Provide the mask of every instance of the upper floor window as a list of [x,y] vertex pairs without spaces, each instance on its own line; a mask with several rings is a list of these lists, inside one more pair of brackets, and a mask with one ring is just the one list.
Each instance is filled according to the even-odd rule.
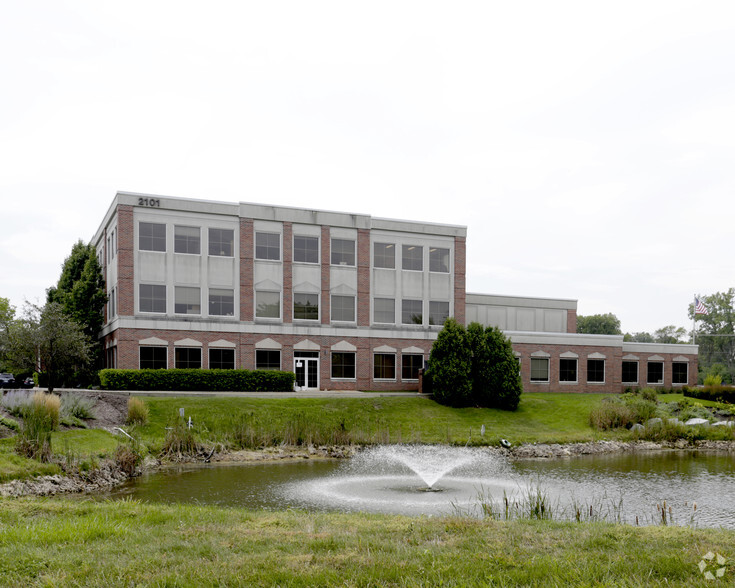
[[373,322],[390,324],[395,323],[395,300],[391,298],[375,298],[373,301]]
[[402,250],[402,269],[406,270],[423,271],[423,247],[415,245],[403,245]]
[[280,293],[272,291],[255,291],[255,304],[256,310],[255,314],[257,318],[280,318]]
[[174,226],[174,249],[175,253],[200,254],[200,231],[199,227],[183,226]]
[[192,287],[176,286],[174,294],[174,312],[177,314],[201,314],[201,304],[200,287]]
[[391,243],[380,243],[376,242],[374,245],[373,265],[377,268],[382,268],[395,269],[395,245]]
[[224,229],[210,228],[208,232],[209,238],[209,256],[218,256],[233,257],[234,245],[234,230],[230,229]]
[[166,225],[158,223],[139,222],[139,250],[154,251],[166,252]]
[[331,295],[331,321],[340,321],[355,322],[355,297],[351,296]]
[[421,325],[423,322],[422,308],[423,304],[422,300],[402,299],[402,324],[410,324]]
[[166,312],[166,285],[159,285],[139,284],[139,308],[140,312],[162,313]]
[[429,325],[443,325],[446,320],[449,316],[449,301],[429,301]]
[[319,320],[319,294],[298,293],[294,293],[293,298],[293,319],[312,320]]
[[216,316],[234,316],[234,291],[231,289],[221,289],[209,288],[209,315]]
[[355,266],[355,241],[353,240],[332,238],[331,243],[331,265],[338,265]]
[[319,263],[319,241],[318,237],[300,236],[294,236],[294,249],[293,256],[295,262],[314,263]]
[[431,247],[429,250],[429,260],[430,266],[429,270],[433,272],[449,273],[449,249],[445,248],[439,248]]
[[256,259],[265,260],[280,260],[280,233],[255,232],[255,255]]

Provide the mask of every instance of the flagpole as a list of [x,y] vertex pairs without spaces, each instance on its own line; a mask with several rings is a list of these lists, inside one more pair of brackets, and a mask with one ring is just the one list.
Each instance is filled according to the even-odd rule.
[[696,317],[697,299],[696,294],[694,298],[693,317],[693,345],[696,345]]

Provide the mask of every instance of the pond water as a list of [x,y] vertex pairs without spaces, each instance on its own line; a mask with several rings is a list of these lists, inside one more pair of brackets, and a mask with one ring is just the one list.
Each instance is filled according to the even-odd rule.
[[[724,453],[670,451],[590,456],[545,460],[527,460],[511,462],[477,449],[423,447],[420,457],[399,455],[387,447],[368,450],[349,460],[309,460],[237,464],[187,465],[141,476],[102,496],[108,498],[130,497],[151,502],[179,502],[266,509],[300,508],[315,511],[356,511],[434,515],[462,513],[480,515],[480,502],[491,504],[502,515],[505,497],[520,504],[529,503],[528,496],[542,494],[555,519],[565,518],[600,519],[638,524],[660,524],[662,517],[659,507],[665,503],[667,523],[735,529],[735,457]],[[437,453],[438,467],[431,459]]]

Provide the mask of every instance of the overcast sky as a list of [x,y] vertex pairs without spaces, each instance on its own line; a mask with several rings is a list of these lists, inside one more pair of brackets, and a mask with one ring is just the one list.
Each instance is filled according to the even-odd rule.
[[615,313],[626,331],[651,331],[668,324],[692,328],[685,312],[695,293],[709,294],[733,287],[735,217],[735,5],[731,2],[563,2],[298,1],[294,2],[10,1],[0,7],[0,202],[0,295],[19,308],[25,300],[44,301],[45,289],[57,281],[63,261],[77,240],[90,241],[117,190],[233,202],[243,201],[370,214],[376,216],[468,226],[467,290],[471,292],[576,299],[579,314]]

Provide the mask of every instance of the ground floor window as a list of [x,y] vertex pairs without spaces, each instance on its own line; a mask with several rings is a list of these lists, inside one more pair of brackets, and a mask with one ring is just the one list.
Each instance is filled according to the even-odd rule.
[[654,361],[652,362],[648,362],[647,371],[647,384],[663,384],[664,380],[664,366],[663,362]]
[[267,370],[281,370],[281,354],[280,350],[274,350],[258,349],[256,352],[256,360],[255,364],[256,369]]
[[202,352],[201,348],[176,347],[175,352],[175,369],[197,369],[201,368],[202,360]]
[[602,359],[587,359],[587,382],[592,383],[605,383],[605,361]]
[[167,369],[167,347],[139,347],[139,363],[140,369]]
[[530,376],[531,382],[549,382],[549,362],[548,358],[531,358],[531,374]]
[[106,353],[105,363],[106,367],[112,369],[117,368],[117,349],[116,345],[111,347],[107,348]]
[[214,348],[209,350],[209,369],[235,369],[235,349],[218,349]]
[[374,353],[374,379],[384,379],[395,380],[396,376],[396,358],[395,354]]
[[331,377],[334,379],[356,379],[356,361],[354,352],[333,352],[331,358]]
[[402,380],[418,380],[419,376],[419,370],[423,368],[424,364],[424,359],[423,355],[415,354],[404,354],[402,357]]
[[622,361],[622,383],[638,383],[638,361]]
[[559,382],[576,383],[577,381],[577,359],[561,358],[559,365]]
[[688,384],[688,364],[685,362],[672,362],[672,384]]

